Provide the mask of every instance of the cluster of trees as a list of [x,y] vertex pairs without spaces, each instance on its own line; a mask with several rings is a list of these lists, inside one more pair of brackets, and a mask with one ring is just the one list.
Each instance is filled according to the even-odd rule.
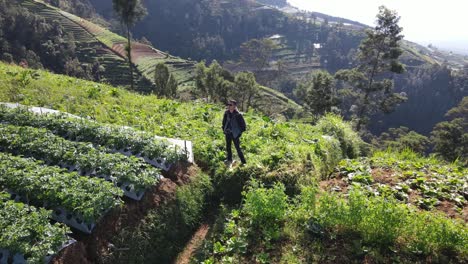
[[72,35],[68,34],[58,22],[49,23],[39,16],[20,6],[18,1],[14,1],[0,0],[0,57],[3,61],[25,65],[34,68],[47,68],[59,73],[66,73],[67,70],[71,75],[77,74],[78,67],[69,67],[66,69],[65,65],[78,60],[76,56],[76,48]]
[[73,35],[65,31],[62,25],[57,21],[49,22],[42,17],[21,6],[19,1],[14,1],[0,0],[0,59],[8,63],[15,63],[27,67],[39,69],[44,68],[60,73],[84,79],[99,81],[105,69],[97,60],[92,63],[85,64],[80,61],[77,55],[77,47]]
[[344,114],[352,118],[356,124],[356,128],[359,132],[366,124],[370,116],[378,112],[389,113],[399,104],[407,99],[403,95],[393,92],[394,84],[391,74],[401,74],[404,70],[403,65],[399,62],[399,58],[402,53],[399,42],[403,38],[401,34],[402,28],[398,26],[399,18],[396,12],[381,6],[377,18],[377,26],[372,30],[367,31],[367,37],[362,41],[357,54],[358,58],[356,67],[352,69],[339,70],[333,77],[328,72],[320,71],[314,74],[310,79],[299,85],[296,91],[297,98],[301,98],[308,109],[314,114],[320,115],[330,111],[341,103]]
[[421,154],[425,154],[429,150],[430,142],[429,138],[416,132],[411,130],[406,127],[402,126],[398,128],[390,128],[387,132],[383,132],[379,137],[375,137],[372,141],[373,144],[376,148],[383,149],[391,148],[395,150],[402,150],[408,148],[416,152]]
[[[146,37],[158,48],[179,56],[199,60],[215,60],[222,61],[240,58],[242,44],[252,39],[261,39],[276,34],[284,35],[299,54],[311,49],[314,43],[328,43],[329,34],[338,30],[339,37],[346,36],[350,38],[343,38],[339,44],[324,45],[324,52],[333,51],[335,56],[346,57],[352,47],[356,47],[363,35],[354,33],[353,31],[337,29],[332,25],[321,23],[312,24],[304,20],[289,16],[275,9],[261,8],[253,1],[244,0],[238,1],[203,0],[156,0],[144,2],[149,15],[139,23],[133,31],[138,38]],[[115,19],[115,15],[111,8],[111,0],[90,0],[97,12],[109,20]],[[119,23],[114,23],[113,30],[119,31],[121,28]],[[332,66],[333,55],[328,60]],[[280,4],[285,1],[279,1],[273,5]],[[335,51],[336,46],[343,50]]]
[[196,90],[199,96],[201,96],[212,102],[220,102],[225,103],[230,98],[237,98],[239,108],[244,111],[248,111],[248,109],[254,105],[254,98],[258,95],[259,87],[256,82],[254,74],[250,72],[241,72],[234,76],[229,72],[221,67],[221,66],[217,61],[213,61],[209,67],[205,66],[205,62],[200,62],[196,67]]
[[66,0],[45,0],[44,2],[68,12],[73,13],[80,17],[87,18],[93,18],[97,17],[96,13],[91,3],[87,0],[78,0],[80,1],[72,0],[74,1]]
[[447,159],[452,161],[456,159],[460,159],[468,163],[468,96],[463,98],[459,105],[449,110],[445,116],[449,120],[438,123],[434,128],[431,134],[434,145],[434,151]]
[[425,154],[432,152],[449,161],[453,161],[458,160],[464,163],[468,162],[468,97],[464,97],[460,103],[455,107],[451,109],[445,114],[446,120],[435,125],[429,137],[420,134],[407,128],[402,126],[398,128],[391,128],[384,132],[378,137],[373,137],[372,142],[375,147],[381,149],[385,149],[390,147],[397,150],[401,150],[405,148],[409,148],[418,153]]

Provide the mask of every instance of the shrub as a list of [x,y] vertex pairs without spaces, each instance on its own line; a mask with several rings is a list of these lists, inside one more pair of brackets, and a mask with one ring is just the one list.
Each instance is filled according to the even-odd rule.
[[266,189],[263,185],[258,183],[256,180],[252,180],[251,185],[246,192],[243,193],[245,201],[243,208],[245,213],[252,223],[252,227],[261,231],[267,241],[279,238],[281,229],[280,228],[283,221],[285,220],[286,212],[288,205],[287,201],[288,199],[286,194],[284,185],[280,184],[276,184],[270,189]]
[[343,121],[341,117],[333,114],[327,114],[319,120],[316,126],[317,131],[330,136],[336,137],[339,141],[343,156],[349,158],[356,158],[361,154],[361,150],[363,143],[361,139],[358,134],[354,131],[349,123]]

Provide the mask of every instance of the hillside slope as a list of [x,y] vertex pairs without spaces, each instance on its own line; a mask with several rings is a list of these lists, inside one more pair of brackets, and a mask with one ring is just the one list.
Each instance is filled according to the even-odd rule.
[[[77,45],[78,56],[81,62],[91,64],[97,61],[105,68],[104,75],[104,81],[108,82],[114,85],[129,85],[128,66],[125,62],[126,59],[125,50],[126,39],[103,28],[93,23],[39,1],[31,0],[22,0],[20,4],[37,14],[39,14],[48,21],[59,21],[66,31],[71,32]],[[187,61],[170,55],[155,49],[149,45],[133,42],[132,49],[133,62],[136,66],[138,75],[144,78],[139,78],[138,89],[142,91],[149,91],[153,90],[152,86],[155,65],[162,62],[168,66],[170,71],[176,78],[180,85],[190,84],[193,78],[192,73],[194,62]]]
[[[121,144],[121,140],[133,140],[127,136],[117,139],[122,130],[106,129],[110,123],[145,131],[144,133],[193,140],[195,161],[210,175],[205,175],[197,169],[176,165],[174,174],[162,174],[171,178],[152,188],[140,202],[125,201],[123,208],[113,210],[91,236],[76,235],[78,243],[68,248],[56,258],[54,263],[127,263],[131,260],[137,263],[171,263],[206,215],[215,214],[217,219],[197,260],[218,261],[234,259],[241,263],[265,262],[274,263],[289,263],[375,261],[391,262],[396,257],[406,262],[427,260],[465,262],[468,256],[466,224],[432,212],[423,212],[385,195],[416,194],[423,204],[441,201],[465,209],[467,204],[463,186],[467,170],[460,164],[443,164],[435,159],[420,159],[411,154],[396,155],[392,153],[373,159],[380,168],[397,173],[393,181],[405,180],[400,190],[373,183],[390,178],[388,174],[369,174],[369,161],[358,158],[369,150],[350,125],[337,116],[325,116],[314,125],[274,120],[252,111],[245,114],[248,129],[241,137],[248,164],[230,169],[225,166],[224,136],[220,128],[223,111],[219,106],[197,102],[184,103],[135,93],[111,86],[0,63],[0,100],[43,106],[96,120],[101,128],[86,127],[96,122],[84,119],[79,123],[54,117],[32,118],[23,112],[1,115],[2,125],[1,152],[27,153],[41,159],[51,158],[47,162],[63,164],[62,160],[87,160],[93,157],[94,162],[107,163],[118,157],[127,160],[117,153],[107,155],[114,147],[107,144]],[[354,189],[349,196],[317,190],[317,183],[330,180],[336,170],[340,172],[338,177],[349,180]],[[40,165],[7,156],[0,164],[5,170],[0,176],[24,174]],[[52,179],[77,179],[56,167],[54,177],[47,177],[61,191],[69,191],[70,187]],[[136,177],[118,170],[115,175],[122,179],[133,179],[146,186],[155,184],[148,173]],[[62,242],[64,229],[52,229],[46,219],[51,212],[43,212],[39,227],[50,228],[57,242]],[[0,187],[29,183],[18,179],[34,179],[44,174],[37,170],[28,177],[9,177],[10,182],[0,181]],[[133,171],[146,170],[142,158],[132,158],[122,169]],[[79,203],[93,209],[106,201],[115,202],[118,198],[107,193],[106,200],[90,195],[101,203]],[[93,151],[94,145],[74,141],[103,142],[110,130],[112,136],[104,148]],[[100,192],[105,187],[120,193],[118,188],[97,178]],[[0,217],[13,210],[10,202],[0,204]],[[76,188],[97,188],[95,184],[84,185],[91,177],[79,177],[83,184],[75,184]],[[36,184],[30,193],[36,195],[50,185]],[[75,191],[59,199],[86,199]],[[26,170],[13,170],[12,163],[29,164]],[[86,216],[103,215],[102,210],[88,210]],[[199,175],[186,186],[186,175]],[[0,235],[0,247],[10,246]],[[115,162],[102,168],[116,170]],[[0,194],[1,200],[12,200],[11,196]],[[86,149],[94,156],[79,154]],[[346,158],[355,159],[344,163],[339,161]],[[78,151],[64,151],[74,146]],[[106,159],[97,158],[93,155],[103,155]],[[57,192],[47,192],[49,198]],[[225,205],[217,210],[220,201]],[[71,129],[74,133],[61,134]],[[443,188],[446,181],[451,187]],[[9,220],[8,227],[15,225]]]

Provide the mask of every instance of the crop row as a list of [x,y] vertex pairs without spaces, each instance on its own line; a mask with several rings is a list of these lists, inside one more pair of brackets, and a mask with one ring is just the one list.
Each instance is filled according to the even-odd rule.
[[57,252],[58,249],[68,241],[67,234],[70,230],[61,224],[50,224],[49,220],[50,212],[44,209],[40,209],[20,203],[9,200],[9,194],[0,191],[0,254],[1,252],[0,260],[5,260],[6,251],[15,254],[22,254],[28,263],[43,263],[46,256],[49,256]]
[[8,123],[20,126],[30,126],[38,128],[45,128],[57,135],[72,140],[86,142],[91,142],[97,145],[124,152],[130,152],[134,155],[142,156],[152,160],[158,159],[165,160],[167,164],[171,164],[178,160],[183,160],[187,158],[185,151],[180,149],[176,149],[169,144],[167,140],[157,139],[150,134],[138,132],[128,128],[119,127],[99,124],[95,122],[84,119],[71,118],[64,115],[40,115],[29,112],[27,109],[21,108],[12,109],[5,107],[0,107],[0,122]]
[[44,166],[39,162],[32,159],[27,159],[13,156],[8,154],[0,153],[0,186],[4,186],[11,191],[26,197],[34,204],[40,205],[44,205],[48,208],[54,209],[61,207],[68,211],[81,215],[85,221],[90,221],[97,220],[108,210],[122,203],[118,196],[122,196],[123,191],[102,179],[96,178],[82,177],[75,173],[69,173],[64,169],[57,167]]
[[147,188],[156,184],[160,176],[159,171],[153,168],[140,159],[133,157],[128,157],[121,154],[112,154],[106,153],[101,149],[96,149],[92,145],[80,142],[75,142],[69,141],[57,136],[46,130],[30,127],[21,127],[10,125],[0,124],[0,150],[17,155],[21,155],[34,158],[45,161],[47,165],[59,165],[70,170],[78,171],[82,175],[86,175],[104,178],[111,181],[119,187],[125,184],[129,184],[126,191],[142,191]]

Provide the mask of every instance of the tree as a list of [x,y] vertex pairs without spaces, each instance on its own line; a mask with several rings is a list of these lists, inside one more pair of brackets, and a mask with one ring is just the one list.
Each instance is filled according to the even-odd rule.
[[392,79],[388,78],[393,73],[399,74],[404,72],[404,67],[398,60],[402,53],[399,42],[403,39],[402,29],[398,24],[400,18],[395,11],[390,10],[381,5],[377,18],[377,24],[375,28],[366,32],[367,36],[361,43],[358,54],[359,65],[355,68],[350,70],[341,70],[336,73],[335,78],[349,85],[360,94],[358,99],[354,104],[357,108],[356,114],[357,122],[356,128],[359,131],[369,115],[379,111],[386,113],[391,112],[400,103],[405,101],[407,97],[393,92],[394,84]]
[[155,66],[155,79],[154,79],[157,90],[157,95],[160,96],[171,97],[175,97],[177,90],[178,85],[177,81],[174,77],[169,71],[168,67],[163,63],[160,63]]
[[240,48],[241,59],[244,63],[248,63],[252,65],[256,68],[256,71],[260,71],[267,66],[270,58],[271,58],[273,50],[277,47],[271,39],[261,39],[263,40],[256,39],[252,39],[247,42],[243,43]]
[[392,148],[396,150],[403,150],[407,147],[417,153],[424,154],[428,148],[430,142],[427,137],[409,129],[409,128],[402,126],[398,128],[391,128],[386,132],[382,133],[379,137],[373,140],[373,144],[378,148],[383,149]]
[[318,71],[313,74],[311,80],[300,85],[299,90],[303,90],[303,94],[299,93],[298,96],[301,96],[304,100],[304,102],[310,111],[315,114],[322,115],[326,113],[331,111],[332,107],[338,105],[338,101],[335,90],[334,80],[332,75],[325,71]]
[[446,115],[450,120],[436,124],[431,134],[434,145],[434,151],[446,159],[452,161],[458,158],[465,160],[468,158],[468,97],[464,97],[460,104],[456,107],[448,111]]
[[195,78],[196,90],[203,96],[207,97],[208,100],[215,102],[219,101],[224,102],[226,101],[229,95],[233,90],[233,84],[234,78],[227,70],[223,69],[219,63],[215,59],[208,68],[205,66],[205,62],[203,61],[197,64],[195,70]]
[[208,89],[206,86],[206,73],[207,69],[205,63],[205,61],[200,61],[202,62],[197,63],[195,69],[195,86],[197,91],[203,96],[208,97]]
[[211,64],[209,68],[207,68],[206,75],[205,86],[208,93],[209,99],[216,101],[223,97],[226,97],[226,95],[221,94],[223,90],[224,91],[223,87],[223,83],[224,79],[222,75],[223,73],[223,69],[219,63],[215,60],[211,63]]
[[237,96],[240,100],[241,109],[247,112],[250,106],[251,108],[253,98],[258,94],[259,89],[257,84],[255,78],[254,74],[250,72],[241,72],[236,75],[235,80],[235,85],[237,93]]
[[147,15],[147,11],[142,4],[140,0],[113,0],[113,6],[115,11],[120,19],[122,24],[125,24],[126,28],[127,38],[127,44],[126,48],[127,56],[129,64],[130,80],[132,91],[134,88],[134,84],[133,69],[131,51],[131,39],[130,28]]

